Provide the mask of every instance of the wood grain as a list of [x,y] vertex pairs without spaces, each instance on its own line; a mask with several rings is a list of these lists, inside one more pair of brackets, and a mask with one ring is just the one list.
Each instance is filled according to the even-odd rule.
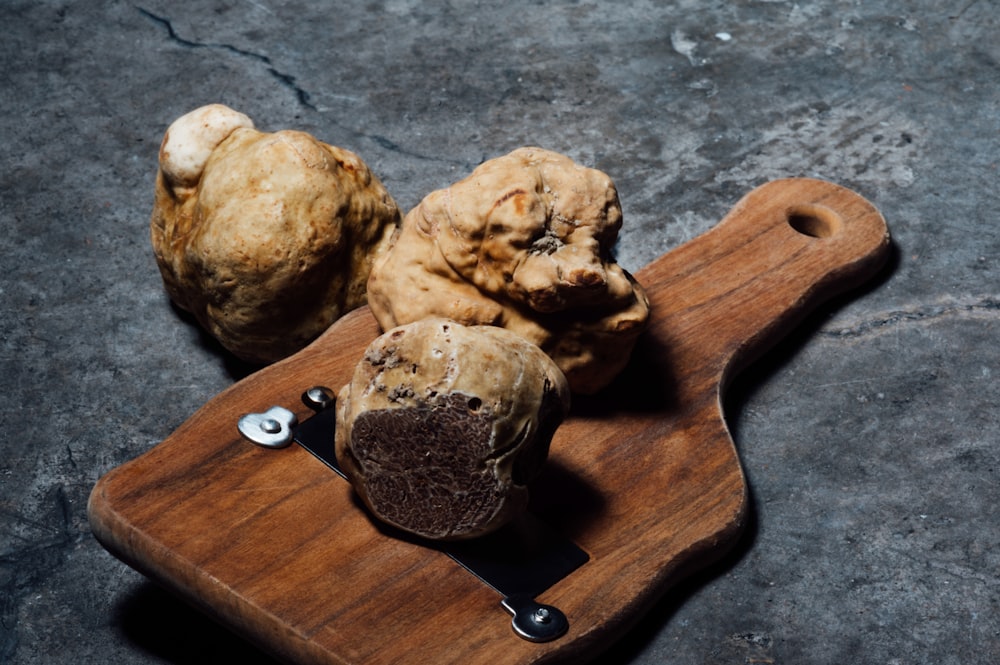
[[282,405],[308,418],[299,396],[311,385],[342,386],[379,328],[366,308],[349,314],[306,349],[239,382],[210,401],[158,447],[103,476],[91,494],[89,512],[94,535],[111,552],[282,659],[300,663],[531,663],[588,660],[620,636],[681,577],[719,557],[740,533],[746,518],[746,489],[742,469],[721,410],[722,391],[731,375],[773,344],[817,304],[872,277],[888,256],[889,236],[883,217],[859,195],[832,184],[807,178],[771,182],[751,192],[712,230],[663,256],[636,274],[652,299],[652,323],[623,375],[599,396],[576,399],[570,419],[557,431],[546,470],[534,490],[533,509],[590,554],[589,562],[537,598],[564,610],[571,624],[567,636],[539,645],[515,637],[498,595],[441,553],[384,535],[357,504],[349,485],[299,446],[268,451],[241,439],[235,425],[240,415]]

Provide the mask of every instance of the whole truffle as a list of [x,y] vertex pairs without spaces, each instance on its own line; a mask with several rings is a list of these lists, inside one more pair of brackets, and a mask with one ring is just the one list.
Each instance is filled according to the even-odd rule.
[[153,249],[168,295],[179,307],[189,311],[225,348],[246,361],[269,363],[299,350],[346,312],[366,303],[366,285],[373,259],[387,248],[401,217],[396,204],[361,159],[349,151],[326,144],[303,132],[287,130],[270,133],[257,131],[249,117],[216,103],[193,111],[176,120],[166,132],[161,145],[154,206],[150,224]]
[[616,189],[607,174],[575,164],[570,158],[538,148],[523,148],[484,163],[464,179],[443,190],[433,192],[405,217],[399,234],[389,251],[375,263],[368,282],[369,306],[383,330],[430,316],[446,317],[467,325],[489,325],[507,328],[543,348],[564,372],[574,393],[594,393],[609,383],[624,367],[648,319],[649,303],[643,288],[613,260],[611,252],[623,220]]
[[411,533],[434,540],[466,539],[492,532],[526,509],[529,483],[539,472],[547,456],[551,437],[568,412],[570,396],[564,375],[542,351],[516,334],[496,327],[466,327],[445,319],[426,319],[387,331],[369,345],[351,380],[338,395],[335,442],[337,461],[368,508],[380,520]]

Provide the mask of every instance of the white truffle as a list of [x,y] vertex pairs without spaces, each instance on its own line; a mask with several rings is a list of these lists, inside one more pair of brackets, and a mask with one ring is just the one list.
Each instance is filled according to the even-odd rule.
[[514,331],[546,351],[566,375],[573,392],[594,393],[607,385],[626,365],[637,338],[647,325],[650,304],[642,287],[614,261],[611,252],[623,219],[616,189],[607,174],[575,164],[569,157],[538,148],[523,148],[484,163],[463,180],[429,195],[405,217],[396,242],[374,265],[368,283],[369,305],[383,330],[430,316],[446,317],[467,325],[494,325]]
[[526,508],[529,482],[539,473],[546,458],[551,437],[567,413],[570,399],[566,378],[547,355],[521,337],[506,330],[487,326],[467,327],[445,319],[426,319],[388,331],[371,343],[351,380],[339,393],[335,441],[337,460],[360,497],[377,518],[400,529],[432,540],[468,539],[494,531]]
[[356,154],[324,143],[304,132],[286,130],[270,133],[257,131],[248,117],[218,104],[195,110],[175,121],[167,130],[162,143],[150,231],[154,253],[168,294],[180,308],[190,311],[200,324],[227,349],[244,360],[267,364],[301,349],[343,314],[367,302],[366,284],[373,260],[387,248],[400,220],[398,208],[383,186]]

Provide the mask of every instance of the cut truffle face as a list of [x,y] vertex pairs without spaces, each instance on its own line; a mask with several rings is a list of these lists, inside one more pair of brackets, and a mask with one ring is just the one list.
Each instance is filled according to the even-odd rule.
[[225,348],[244,360],[257,363],[273,362],[302,348],[343,314],[367,302],[366,286],[373,259],[386,250],[401,218],[397,207],[383,186],[356,154],[324,143],[303,132],[284,130],[273,133],[258,132],[247,117],[219,104],[195,110],[177,120],[167,130],[161,147],[154,208],[150,224],[152,245],[168,295],[181,308],[189,311]]
[[537,148],[523,148],[480,165],[470,176],[446,189],[431,193],[406,218],[390,250],[374,263],[368,286],[370,308],[384,330],[432,315],[446,317],[467,325],[492,325],[510,329],[544,349],[564,371],[574,392],[593,393],[607,385],[623,368],[649,317],[649,303],[643,288],[613,260],[611,251],[623,222],[617,192],[607,174],[578,165],[566,156]]
[[350,383],[340,391],[337,408],[336,451],[338,462],[364,503],[378,519],[410,533],[434,540],[466,539],[492,532],[526,509],[529,483],[539,472],[547,456],[550,440],[569,409],[569,390],[564,376],[547,355],[519,336],[499,328],[465,326],[435,317],[387,331],[369,346]]

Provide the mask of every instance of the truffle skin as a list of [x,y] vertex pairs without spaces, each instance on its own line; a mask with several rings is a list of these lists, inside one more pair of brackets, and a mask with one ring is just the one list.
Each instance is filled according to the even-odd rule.
[[338,317],[366,303],[366,283],[373,259],[387,248],[401,218],[398,208],[380,182],[356,154],[324,143],[304,132],[286,130],[270,133],[257,131],[249,117],[216,103],[195,110],[176,120],[166,131],[161,147],[150,231],[155,256],[169,297],[181,308],[192,312],[197,321],[229,351],[250,363],[269,363],[296,352],[330,326]]
[[461,540],[491,533],[525,509],[528,501],[528,483],[537,476],[545,461],[552,436],[568,412],[570,395],[564,375],[539,348],[507,330],[488,326],[466,327],[445,319],[430,318],[390,330],[371,343],[349,382],[338,394],[335,442],[337,460],[360,497],[378,519],[408,532],[433,540]]
[[508,328],[541,347],[564,372],[574,393],[595,393],[608,384],[626,366],[636,340],[647,325],[650,304],[642,287],[612,259],[611,251],[621,226],[622,214],[616,190],[607,174],[578,165],[567,157],[538,148],[523,148],[481,164],[466,179],[430,194],[404,218],[402,227],[390,250],[375,263],[368,283],[369,305],[383,330],[429,316],[447,317],[465,325],[491,325]]

